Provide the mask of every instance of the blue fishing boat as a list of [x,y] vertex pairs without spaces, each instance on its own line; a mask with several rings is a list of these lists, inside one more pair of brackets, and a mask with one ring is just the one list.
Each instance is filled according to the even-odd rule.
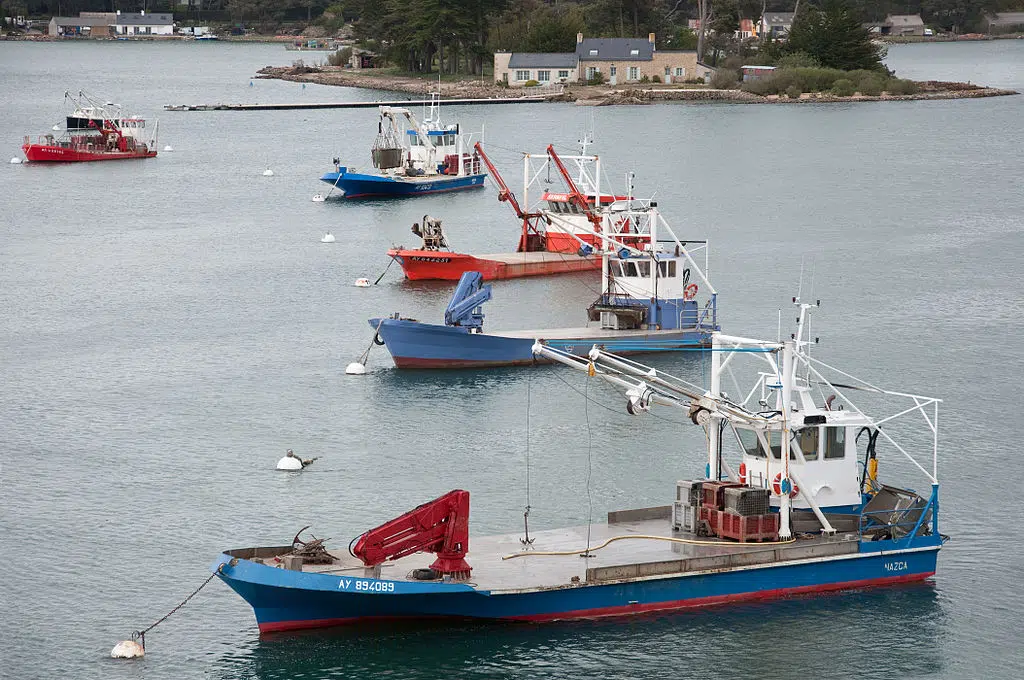
[[432,92],[426,115],[421,123],[407,108],[379,106],[378,134],[371,152],[374,171],[367,172],[341,165],[338,158],[334,159],[335,171],[324,174],[321,179],[348,199],[394,197],[405,197],[483,187],[487,172],[482,172],[480,157],[476,151],[468,152],[458,124],[442,124],[439,117],[440,95]]
[[[619,200],[604,209],[602,231],[586,230],[603,244],[600,250],[602,257],[602,293],[587,309],[587,320],[593,324],[583,327],[493,332],[484,331],[482,306],[492,295],[491,285],[481,285],[482,277],[478,271],[464,273],[446,310],[443,324],[431,324],[401,317],[373,318],[368,322],[375,331],[375,342],[386,347],[398,368],[476,368],[532,364],[537,360],[532,351],[533,341],[539,337],[552,346],[571,352],[597,344],[620,354],[685,351],[709,346],[712,331],[718,329],[717,294],[703,273],[707,266],[708,244],[704,241],[679,241],[659,212],[656,203],[636,204]],[[574,215],[548,214],[553,226],[563,221],[563,233],[578,234],[584,229]],[[580,240],[581,255],[590,256],[591,242]],[[693,256],[701,251],[706,256],[703,270]]]
[[[710,388],[700,388],[660,371],[595,347],[580,357],[539,342],[533,347],[538,356],[570,366],[625,391],[628,412],[639,416],[654,408],[678,409],[704,431],[708,455],[699,479],[676,482],[661,506],[609,513],[605,523],[530,533],[526,512],[522,532],[469,538],[469,492],[458,489],[355,537],[347,551],[330,551],[320,542],[294,539],[291,545],[227,550],[211,564],[213,571],[252,606],[261,633],[319,627],[359,621],[422,619],[440,624],[452,619],[540,621],[627,615],[921,581],[933,576],[945,537],[938,530],[937,426],[939,399],[889,390],[857,379],[810,357],[803,334],[808,306],[801,304],[800,332],[786,342],[760,341],[712,333]],[[908,458],[931,486],[924,494],[880,481],[878,449]],[[752,380],[751,387],[730,398],[719,388],[723,377]],[[860,389],[884,412],[872,417],[853,400]],[[909,421],[907,427],[888,427],[894,420]],[[892,437],[897,429],[906,436],[901,444]],[[913,469],[897,460],[891,469]],[[930,467],[917,460],[930,455]]]

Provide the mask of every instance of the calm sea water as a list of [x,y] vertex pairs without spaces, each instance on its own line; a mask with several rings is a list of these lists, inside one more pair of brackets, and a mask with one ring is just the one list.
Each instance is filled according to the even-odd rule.
[[[5,582],[0,602],[0,678],[577,677],[735,677],[764,672],[787,677],[1021,677],[1024,668],[1017,624],[1022,606],[1016,529],[1022,526],[1019,424],[1005,412],[1024,367],[1018,345],[1024,329],[1022,145],[1024,98],[820,106],[674,105],[580,109],[570,105],[446,108],[467,130],[485,127],[487,145],[515,185],[520,177],[517,151],[540,151],[551,141],[564,152],[592,124],[611,185],[633,170],[639,194],[654,195],[681,236],[708,237],[724,323],[729,332],[774,337],[779,313],[803,276],[804,292],[824,302],[813,320],[822,359],[895,387],[942,396],[940,469],[943,531],[952,535],[933,584],[638,619],[549,625],[355,628],[259,638],[249,606],[217,582],[148,636],[148,658],[127,664],[106,658],[112,644],[160,617],[207,577],[207,566],[222,549],[287,541],[304,524],[341,546],[359,532],[453,487],[472,491],[474,532],[515,531],[525,499],[526,400],[530,390],[533,521],[540,528],[579,522],[613,509],[665,504],[675,479],[700,474],[701,431],[652,418],[629,419],[614,391],[595,388],[588,432],[580,376],[564,370],[400,373],[375,349],[363,378],[342,375],[371,339],[366,317],[396,311],[422,319],[440,319],[450,286],[404,283],[395,267],[371,290],[352,287],[353,279],[382,273],[389,244],[413,242],[408,226],[426,213],[443,218],[455,248],[488,253],[515,247],[516,223],[491,191],[394,203],[312,203],[333,156],[365,166],[375,129],[374,110],[244,113],[164,113],[164,103],[366,100],[395,95],[250,79],[258,67],[292,59],[279,45],[0,44],[0,145],[14,158],[24,134],[42,134],[61,120],[63,90],[86,90],[160,122],[160,144],[175,147],[152,161],[93,166],[4,165],[0,173],[0,429],[3,441],[0,500]],[[1024,89],[1024,41],[893,47],[888,62],[905,77],[965,80]],[[598,282],[583,275],[496,284],[486,323],[494,329],[582,323]],[[287,448],[324,458],[299,476],[275,473],[273,463]],[[926,486],[889,450],[881,471],[911,485]],[[664,364],[699,380],[703,363],[691,358]],[[589,455],[594,469],[589,509],[584,478]],[[330,230],[338,243],[318,242]]]

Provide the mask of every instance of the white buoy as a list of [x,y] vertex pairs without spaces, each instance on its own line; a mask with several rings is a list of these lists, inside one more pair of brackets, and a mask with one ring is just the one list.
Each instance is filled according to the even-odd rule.
[[16,157],[12,157],[11,161],[10,159],[10,164],[21,164],[21,159]]
[[60,126],[57,124],[55,124],[52,128],[53,131],[58,131],[60,130]]
[[292,456],[284,456],[277,462],[276,469],[280,471],[297,471],[303,469],[302,461],[298,457]]
[[321,242],[324,243],[333,243],[336,241],[335,236],[330,232],[328,232],[322,237]]
[[359,362],[352,362],[345,368],[345,373],[349,375],[364,375],[366,372],[366,368],[364,364]]
[[324,202],[326,199],[323,195],[318,193],[313,196],[312,199],[313,202]]
[[355,281],[354,285],[357,287],[370,287],[371,285],[369,279],[365,278],[360,278]]
[[171,145],[166,145],[163,150],[165,152],[173,152],[174,150]]
[[273,171],[272,170],[268,168],[263,172],[263,176],[268,177],[270,177],[274,175]]
[[141,644],[133,640],[127,640],[117,643],[111,651],[110,656],[113,658],[123,658],[127,659],[134,658],[140,658],[144,656],[145,652]]

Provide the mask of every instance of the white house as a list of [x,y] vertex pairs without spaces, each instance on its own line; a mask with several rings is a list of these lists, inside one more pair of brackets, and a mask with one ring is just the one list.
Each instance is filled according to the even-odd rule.
[[137,13],[123,13],[117,10],[114,22],[114,31],[117,36],[130,36],[173,35],[174,29],[173,15],[168,13],[152,13],[148,14],[144,11]]
[[521,86],[532,79],[541,85],[575,82],[579,79],[579,60],[575,53],[548,53],[496,52],[494,58],[494,82],[502,81],[514,86]]
[[760,19],[758,27],[758,35],[770,38],[784,38],[791,30],[795,14],[791,12],[766,12]]

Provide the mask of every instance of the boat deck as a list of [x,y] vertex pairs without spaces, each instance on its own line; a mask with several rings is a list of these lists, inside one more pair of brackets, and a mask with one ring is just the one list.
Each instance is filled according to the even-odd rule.
[[591,263],[599,267],[601,262],[600,257],[593,255],[582,257],[575,253],[537,251],[539,252],[519,252],[476,255],[472,256],[481,260],[489,260],[511,265],[520,265],[569,261],[576,263]]
[[607,329],[596,325],[591,327],[558,328],[499,331],[494,331],[493,334],[508,338],[533,339],[578,339],[582,340],[593,339],[606,339],[610,336],[617,338],[642,337],[651,337],[656,338],[660,336],[674,337],[684,333],[697,331],[697,328],[666,329],[621,329],[617,330]]
[[[590,525],[590,546],[596,547],[615,537],[635,536],[614,541],[585,558],[577,554],[553,556],[538,553],[581,551],[587,547],[587,526],[535,532],[530,550],[525,550],[521,542],[522,532],[483,537],[471,537],[467,560],[473,568],[470,584],[479,589],[495,592],[510,592],[569,586],[575,577],[579,582],[594,583],[649,576],[716,570],[759,564],[779,563],[818,557],[857,553],[859,549],[859,535],[843,534],[832,537],[817,535],[787,543],[745,543],[709,538],[697,538],[693,534],[671,531],[668,507],[609,513],[609,523]],[[414,569],[427,567],[436,559],[433,554],[420,553],[381,565],[380,579],[412,582],[409,573]],[[303,572],[365,576],[363,564],[345,552],[331,552],[339,561],[331,565],[304,565]],[[647,538],[640,536],[682,539],[693,542],[680,542]],[[511,559],[502,559],[510,555],[522,555]]]

